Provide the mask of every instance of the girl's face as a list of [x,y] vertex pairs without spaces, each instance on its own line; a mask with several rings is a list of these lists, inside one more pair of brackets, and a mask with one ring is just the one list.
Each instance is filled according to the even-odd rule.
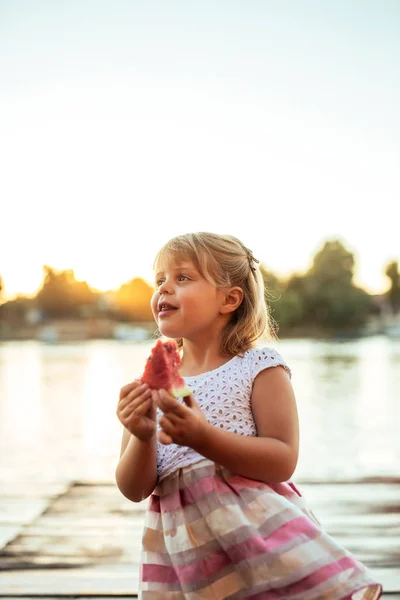
[[179,338],[194,339],[198,336],[213,332],[221,317],[220,309],[226,295],[226,290],[218,288],[203,277],[190,260],[184,260],[175,261],[171,259],[156,275],[156,281],[157,289],[152,298],[151,305],[155,320],[162,335],[172,338]]

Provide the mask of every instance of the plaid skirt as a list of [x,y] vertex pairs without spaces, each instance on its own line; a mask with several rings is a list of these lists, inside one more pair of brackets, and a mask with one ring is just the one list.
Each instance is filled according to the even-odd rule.
[[324,531],[293,483],[268,484],[239,476],[208,460],[203,460],[176,471],[162,480],[151,495],[144,528],[139,597],[143,600],[237,600],[245,598],[255,600],[375,600],[381,597],[382,587],[373,578],[366,568]]

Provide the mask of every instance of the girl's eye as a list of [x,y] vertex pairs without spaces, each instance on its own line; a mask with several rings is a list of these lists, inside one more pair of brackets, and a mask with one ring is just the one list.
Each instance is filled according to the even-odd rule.
[[[178,275],[177,279],[180,283],[180,281],[185,281],[190,279],[188,276],[181,274],[179,275]],[[156,282],[155,281],[157,287],[159,287],[167,280],[164,278],[160,278],[162,279],[157,279]]]

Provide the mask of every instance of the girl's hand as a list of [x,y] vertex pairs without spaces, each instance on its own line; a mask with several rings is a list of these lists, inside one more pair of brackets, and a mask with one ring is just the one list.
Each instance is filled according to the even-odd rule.
[[121,389],[116,413],[121,423],[137,438],[142,441],[149,441],[156,435],[156,408],[152,398],[151,391],[147,384],[142,384],[140,380],[136,380]]
[[158,433],[158,440],[162,443],[166,445],[173,443],[194,448],[200,445],[205,435],[206,429],[210,426],[204,415],[195,400],[193,395],[183,398],[185,404],[180,403],[165,390],[153,390],[152,394],[154,403],[161,409],[164,414],[159,421],[161,429]]

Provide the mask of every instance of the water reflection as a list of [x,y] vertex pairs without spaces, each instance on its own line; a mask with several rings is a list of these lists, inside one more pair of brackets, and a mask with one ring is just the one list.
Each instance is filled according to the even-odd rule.
[[362,340],[340,343],[333,343],[306,341],[294,341],[281,343],[281,348],[287,360],[293,362],[293,381],[298,402],[301,425],[301,450],[297,476],[306,479],[349,479],[377,475],[399,475],[397,467],[400,452],[400,444],[395,432],[395,424],[398,420],[398,388],[393,380],[399,377],[398,370],[394,368],[391,358],[400,346],[385,338],[370,338]]
[[[35,342],[3,343],[0,347],[0,477],[4,480],[54,481],[75,479],[113,481],[115,467],[118,461],[122,429],[115,413],[120,388],[140,375],[152,343],[135,344],[110,341],[96,341],[83,343],[51,346]],[[301,451],[297,474],[297,480],[335,479],[340,480],[379,475],[399,475],[400,440],[395,427],[399,422],[400,344],[385,338],[371,338],[351,342],[331,343],[302,340],[283,341],[275,344],[292,369],[301,425]]]
[[[396,444],[398,437],[397,428],[399,413],[398,403],[399,395],[396,380],[398,373],[393,367],[391,356],[392,348],[390,343],[383,343],[380,339],[380,343],[364,345],[364,350],[362,358],[362,374],[357,402],[357,420],[358,426],[355,432],[357,439],[357,446],[361,449],[360,453],[363,460],[364,466],[377,473],[391,473],[387,466],[395,464]],[[375,443],[379,439],[379,443]]]
[[11,428],[15,429],[14,437],[17,444],[21,447],[29,448],[35,441],[43,426],[43,414],[40,390],[41,366],[40,359],[34,346],[26,345],[23,349],[22,359],[25,367],[21,372],[20,364],[21,354],[18,348],[12,346],[1,366],[2,370],[1,377],[1,395],[3,399],[0,404],[1,418],[1,432],[5,431]]
[[111,431],[117,424],[115,419],[110,420],[110,402],[106,399],[115,400],[116,395],[115,382],[119,375],[116,363],[111,360],[105,347],[95,347],[92,352],[85,371],[84,392],[82,418],[83,447],[86,452],[99,456],[108,455],[112,438]]

